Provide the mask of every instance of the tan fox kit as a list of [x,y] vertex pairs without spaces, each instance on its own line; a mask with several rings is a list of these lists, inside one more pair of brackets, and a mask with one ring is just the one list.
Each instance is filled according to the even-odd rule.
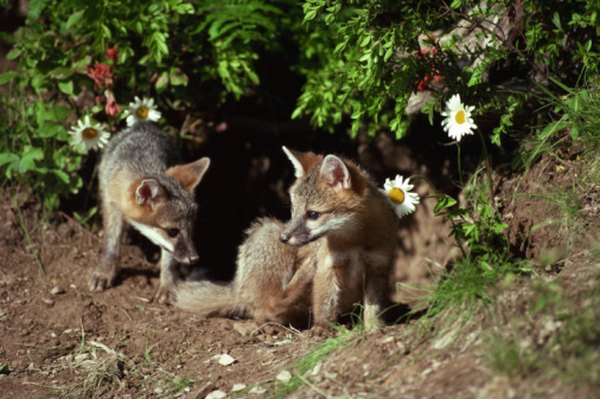
[[165,301],[174,284],[172,268],[176,262],[187,264],[194,262],[198,257],[192,238],[197,206],[194,196],[194,190],[209,166],[210,161],[207,157],[188,164],[172,166],[177,158],[170,137],[156,126],[146,122],[139,122],[132,127],[121,132],[113,138],[103,152],[99,170],[99,186],[101,198],[104,232],[104,247],[100,263],[93,272],[90,281],[90,290],[101,291],[111,286],[117,274],[117,264],[122,234],[126,223],[134,227],[150,240],[161,248],[160,273],[160,285],[156,295],[160,301]]
[[310,312],[316,324],[325,324],[352,310],[354,304],[362,300],[364,304],[364,322],[368,328],[379,324],[379,317],[388,298],[388,282],[392,267],[396,236],[396,216],[386,197],[377,188],[369,176],[352,162],[330,155],[325,156],[291,151],[284,147],[284,151],[294,166],[297,179],[290,189],[292,212],[291,220],[285,225],[273,219],[259,219],[247,232],[247,238],[238,251],[236,276],[231,284],[219,285],[208,282],[186,283],[176,288],[176,305],[187,310],[206,315],[241,315],[254,318],[260,322],[270,320],[286,324],[307,321]]

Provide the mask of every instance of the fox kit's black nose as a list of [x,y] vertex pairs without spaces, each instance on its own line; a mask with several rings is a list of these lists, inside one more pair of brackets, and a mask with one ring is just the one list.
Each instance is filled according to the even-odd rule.
[[284,233],[282,233],[279,238],[281,242],[286,243],[289,241],[290,237],[288,234]]

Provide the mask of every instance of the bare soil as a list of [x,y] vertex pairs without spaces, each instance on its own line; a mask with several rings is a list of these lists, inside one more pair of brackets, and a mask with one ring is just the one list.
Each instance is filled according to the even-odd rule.
[[[51,222],[42,222],[40,207],[26,195],[13,190],[3,193],[0,218],[0,398],[94,397],[145,398],[184,397],[202,399],[217,389],[226,392],[228,397],[262,397],[285,396],[282,371],[288,370],[295,379],[300,373],[299,359],[320,349],[327,337],[310,330],[301,331],[277,325],[257,325],[251,321],[197,317],[151,301],[159,282],[155,260],[138,240],[129,241],[122,249],[122,274],[117,286],[102,293],[91,293],[87,287],[88,274],[98,261],[100,252],[99,232],[92,233],[66,214]],[[492,371],[481,348],[485,338],[484,329],[502,328],[512,315],[525,313],[532,298],[530,277],[522,277],[516,283],[502,288],[494,318],[485,312],[467,323],[451,320],[441,321],[435,333],[413,320],[366,333],[354,334],[329,356],[315,362],[303,376],[301,389],[286,394],[291,397],[350,397],[431,398],[464,397],[468,398],[547,397],[595,397],[593,392],[575,390],[562,380],[537,375],[534,379],[513,378]],[[432,216],[433,199],[428,199],[400,229],[396,273],[392,282],[427,283],[454,256],[445,224]],[[528,257],[539,256],[541,242],[548,248],[565,237],[556,235],[557,229],[530,229],[548,217],[530,197],[518,197],[527,204],[515,205],[510,201],[517,181],[507,180],[499,194],[505,201],[505,211],[511,237]],[[574,292],[585,283],[598,283],[598,265],[581,266],[575,261],[562,261],[561,266],[538,270],[544,279],[563,280]],[[531,172],[523,183],[528,189],[545,181],[564,182],[572,181],[571,177],[556,175],[567,171],[547,162]],[[591,220],[590,226],[598,226],[598,190],[586,197]],[[394,165],[399,169],[429,171],[417,161],[414,165]],[[235,360],[226,366],[220,363],[225,353]],[[368,162],[370,148],[358,153],[363,161]],[[409,304],[411,298],[400,292],[396,299]],[[235,384],[244,384],[246,388],[238,393],[231,392]],[[327,336],[342,337],[345,332],[332,330]],[[425,184],[418,187],[421,196],[429,193]],[[394,160],[403,158],[392,152],[387,157]],[[555,174],[549,175],[547,169],[554,168]],[[532,331],[538,326],[533,318]]]

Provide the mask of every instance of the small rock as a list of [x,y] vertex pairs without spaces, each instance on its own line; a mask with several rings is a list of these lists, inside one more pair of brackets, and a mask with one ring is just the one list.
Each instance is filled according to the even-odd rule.
[[271,343],[272,346],[278,347],[287,345],[292,343],[292,340],[288,338],[281,340]]
[[70,284],[69,287],[70,288],[74,290],[78,289],[76,288],[78,287],[74,284]]
[[158,387],[154,389],[154,393],[159,395],[163,393],[165,391],[162,388]]
[[62,287],[58,286],[55,286],[51,289],[50,293],[53,295],[59,295],[65,293],[65,291]]
[[314,376],[318,375],[320,373],[322,365],[322,362],[318,362],[313,368],[311,371],[311,375]]
[[266,391],[266,389],[262,387],[258,386],[253,386],[249,391],[250,394],[264,394]]
[[245,384],[241,383],[237,383],[235,384],[234,384],[231,390],[231,392],[238,392],[242,391],[248,387]]
[[237,361],[233,357],[228,354],[223,354],[219,356],[219,364],[223,365],[224,366],[228,366],[232,364]]
[[292,378],[292,377],[291,373],[287,370],[283,370],[276,376],[276,380],[277,380],[283,383],[288,383]]
[[225,392],[217,389],[211,392],[207,395],[206,395],[205,399],[222,399],[226,397],[227,395]]
[[54,301],[52,299],[46,298],[41,298],[41,301],[47,305],[49,306],[53,306],[54,305]]

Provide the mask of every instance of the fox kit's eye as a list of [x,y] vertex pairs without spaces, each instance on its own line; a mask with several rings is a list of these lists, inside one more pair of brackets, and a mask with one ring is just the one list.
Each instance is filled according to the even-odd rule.
[[313,211],[307,211],[306,216],[307,218],[311,220],[315,220],[319,218],[320,214],[319,212]]
[[179,234],[180,230],[176,228],[167,228],[166,231],[167,235],[172,238],[177,236]]

